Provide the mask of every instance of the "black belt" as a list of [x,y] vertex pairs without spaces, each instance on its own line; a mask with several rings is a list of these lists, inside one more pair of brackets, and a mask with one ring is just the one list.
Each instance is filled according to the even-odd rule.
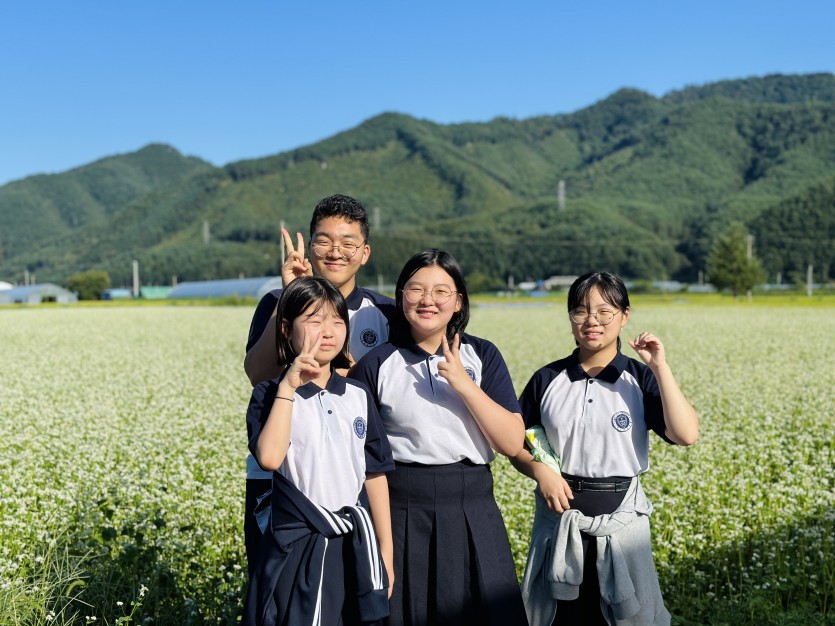
[[573,491],[608,492],[622,492],[627,490],[631,483],[631,479],[616,481],[600,481],[593,479],[585,479],[565,478],[568,485]]

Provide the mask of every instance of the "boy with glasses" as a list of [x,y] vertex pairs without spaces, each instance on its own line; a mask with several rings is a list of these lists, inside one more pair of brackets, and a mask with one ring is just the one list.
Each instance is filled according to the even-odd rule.
[[[287,230],[281,232],[288,252],[282,270],[282,278],[285,286],[297,277],[314,273],[327,279],[338,288],[348,302],[351,325],[349,343],[352,360],[356,361],[372,348],[387,341],[389,321],[395,311],[393,299],[356,285],[356,275],[370,257],[368,214],[359,202],[347,196],[337,194],[321,200],[313,211],[310,227],[310,257],[306,258],[302,234],[298,233],[295,247]],[[275,325],[269,322],[274,318],[281,289],[276,289],[265,295],[257,307],[251,322],[244,363],[245,370],[253,385],[280,375],[275,346]]]

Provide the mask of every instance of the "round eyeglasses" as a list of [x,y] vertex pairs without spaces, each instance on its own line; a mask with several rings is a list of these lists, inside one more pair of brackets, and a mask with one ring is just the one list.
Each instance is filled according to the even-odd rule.
[[429,294],[436,305],[441,305],[447,303],[457,291],[453,290],[448,286],[444,285],[437,285],[430,290],[426,290],[423,286],[415,284],[409,284],[404,287],[403,292],[404,298],[411,304],[417,304],[423,299],[426,293],[430,293]]
[[605,326],[611,323],[616,315],[619,311],[615,311],[608,309],[600,309],[595,312],[590,312],[583,309],[575,309],[569,312],[569,316],[572,322],[579,325],[583,324],[592,316],[596,319],[599,324]]
[[353,258],[364,243],[356,244],[349,242],[342,242],[338,244],[332,243],[330,240],[322,239],[311,242],[310,246],[313,254],[318,258],[323,259],[327,257],[332,250],[336,249],[344,259],[349,260]]

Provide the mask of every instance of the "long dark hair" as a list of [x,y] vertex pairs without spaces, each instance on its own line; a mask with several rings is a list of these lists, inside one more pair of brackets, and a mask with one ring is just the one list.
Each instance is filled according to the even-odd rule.
[[399,338],[403,339],[411,337],[410,327],[403,314],[403,290],[407,282],[416,272],[425,267],[432,266],[437,266],[446,272],[452,279],[461,301],[460,311],[455,312],[447,326],[446,334],[448,341],[452,341],[453,336],[457,333],[463,333],[469,321],[469,301],[463,274],[459,264],[451,254],[445,251],[437,249],[430,249],[416,254],[406,262],[397,280],[395,296],[398,315],[398,326],[397,333]]
[[[289,363],[297,356],[292,346],[290,339],[282,330],[282,322],[286,322],[288,327],[292,327],[294,320],[305,312],[312,304],[316,305],[315,313],[327,306],[331,306],[349,329],[349,317],[347,303],[339,290],[326,279],[316,276],[306,276],[294,279],[282,292],[278,304],[276,319],[276,341],[277,361],[280,368]],[[350,366],[349,351],[349,337],[346,333],[346,340],[341,351],[332,361],[332,366],[336,368],[346,368]]]

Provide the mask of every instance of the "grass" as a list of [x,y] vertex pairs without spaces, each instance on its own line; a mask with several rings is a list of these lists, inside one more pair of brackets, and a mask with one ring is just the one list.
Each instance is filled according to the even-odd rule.
[[[4,307],[0,312],[3,364],[0,370],[0,537],[0,624],[236,624],[245,583],[242,534],[245,440],[244,413],[250,388],[241,366],[252,306],[127,306]],[[701,417],[701,440],[691,448],[678,448],[653,439],[650,470],[642,480],[655,509],[652,521],[655,559],[667,605],[678,624],[823,624],[832,622],[835,593],[835,479],[834,474],[835,300],[794,303],[784,297],[733,302],[726,296],[702,296],[684,301],[636,295],[626,336],[648,328],[664,339],[670,364]],[[573,344],[560,298],[518,300],[527,306],[497,306],[499,300],[476,299],[470,331],[493,340],[504,354],[518,392],[538,367],[571,351]],[[495,466],[497,499],[502,507],[518,568],[523,567],[532,516],[533,484],[500,459]]]

